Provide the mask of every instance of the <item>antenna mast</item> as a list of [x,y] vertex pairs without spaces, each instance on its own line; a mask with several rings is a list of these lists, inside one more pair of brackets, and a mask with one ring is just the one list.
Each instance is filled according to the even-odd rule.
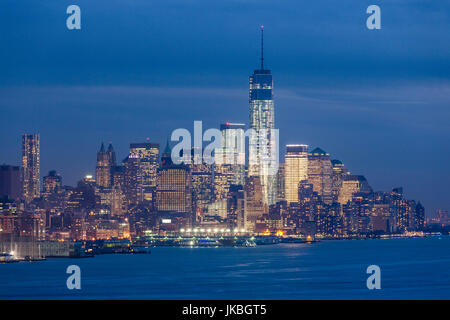
[[263,54],[264,48],[264,27],[265,26],[261,25],[261,70],[264,70],[264,58]]

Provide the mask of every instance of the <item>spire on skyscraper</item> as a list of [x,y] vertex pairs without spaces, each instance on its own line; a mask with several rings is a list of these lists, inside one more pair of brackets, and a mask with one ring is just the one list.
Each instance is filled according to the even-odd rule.
[[264,70],[264,54],[263,56],[264,50],[264,27],[265,26],[261,25],[261,55],[261,70]]
[[105,151],[104,143],[102,141],[101,146],[99,153],[100,151],[100,153],[104,153]]
[[116,166],[116,155],[114,149],[112,145],[112,143],[110,140],[109,145],[107,151],[108,157],[109,155],[109,160],[110,166]]
[[173,164],[171,157],[171,149],[169,144],[169,140],[167,140],[166,146],[161,158],[161,162],[162,166],[164,166]]
[[112,142],[109,142],[109,144],[107,152],[114,152],[113,145],[112,147]]

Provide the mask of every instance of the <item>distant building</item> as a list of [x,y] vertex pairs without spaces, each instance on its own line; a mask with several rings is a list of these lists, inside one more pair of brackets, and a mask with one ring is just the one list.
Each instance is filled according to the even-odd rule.
[[244,194],[245,216],[245,223],[244,223],[246,231],[254,231],[256,226],[256,221],[261,218],[264,213],[264,208],[262,188],[261,182],[259,176],[248,176],[244,188]]
[[99,151],[97,154],[96,179],[97,186],[104,188],[110,188],[113,184],[113,171],[116,166],[116,155],[113,147],[111,143],[110,143],[106,152],[105,150],[103,142]]
[[21,197],[22,193],[21,173],[21,169],[19,166],[1,165],[0,168],[0,198],[6,197],[16,200]]
[[279,166],[277,177],[277,202],[285,201],[286,200],[285,191],[285,163],[280,163]]
[[[102,143],[99,151],[97,154],[96,177],[96,182],[97,186],[105,188],[109,188],[112,183],[111,171],[113,166],[112,161],[113,160],[111,156],[110,147],[112,150],[112,145],[108,148],[108,152],[105,151],[104,143]],[[115,155],[114,158],[115,160]]]
[[390,233],[394,231],[394,220],[390,212],[389,208],[389,204],[385,203],[375,203],[372,208],[371,217],[370,215],[370,220],[372,227],[372,231],[376,232],[381,231],[385,233]]
[[342,205],[346,204],[347,202],[352,200],[354,193],[371,193],[372,190],[365,177],[361,175],[346,175],[343,180],[341,188],[339,194],[338,202]]
[[26,203],[30,202],[34,199],[40,197],[40,134],[22,134],[22,156],[23,178],[23,197]]
[[231,185],[230,190],[230,195],[228,199],[227,208],[229,224],[228,226],[232,229],[237,228],[240,230],[245,229],[245,222],[246,218],[245,213],[245,194],[244,189],[242,185]]
[[159,167],[159,143],[131,143],[128,157],[123,162],[124,168],[124,181],[126,198],[129,205],[136,205],[145,200],[149,201],[153,201],[153,196],[156,190],[157,176],[157,171]]
[[276,173],[272,174],[269,169],[269,162],[266,158],[265,153],[271,155],[277,152],[278,148],[275,137],[273,135],[273,130],[275,127],[275,118],[273,92],[273,78],[270,70],[264,68],[263,49],[262,43],[263,39],[263,29],[261,29],[261,65],[259,69],[255,70],[249,78],[249,126],[251,130],[254,130],[255,134],[251,135],[249,141],[249,176],[256,176],[260,178],[260,182],[262,187],[263,203],[267,207],[275,203],[277,199],[276,182]]
[[60,189],[62,185],[62,179],[60,175],[54,170],[50,171],[49,171],[48,175],[43,178],[43,194],[44,198],[46,198]]
[[344,164],[339,160],[335,159],[331,161],[333,174],[332,175],[332,195],[333,201],[338,201],[339,197],[339,193],[341,189],[343,180],[344,180],[344,176],[349,175],[350,173],[346,168]]
[[171,157],[171,150],[168,143],[162,157],[162,163],[161,168],[158,169],[157,174],[156,199],[156,207],[159,212],[188,213],[192,213],[192,190],[191,173],[188,165],[182,164],[173,164]]
[[214,173],[213,177],[214,185],[214,197],[216,201],[229,198],[228,197],[231,185],[243,185],[245,177],[245,147],[244,124],[234,123],[228,123],[228,122],[220,126],[222,136],[221,137],[221,146],[215,150],[214,163]]
[[421,229],[423,226],[424,214],[424,210],[423,206],[418,204],[413,200],[408,200],[404,199],[403,194],[403,188],[399,187],[398,188],[394,188],[390,194],[390,213],[395,217],[396,231],[403,232],[417,230]]
[[136,156],[139,160],[139,171],[138,175],[141,179],[144,200],[152,200],[153,193],[156,187],[157,173],[159,166],[159,149],[160,147],[158,143],[151,143],[147,142],[145,143],[134,143],[130,144],[130,154]]
[[324,203],[330,204],[333,202],[332,187],[333,170],[329,154],[319,148],[316,148],[308,154],[308,182],[312,184],[315,192],[316,192],[321,196]]
[[215,150],[215,163],[216,167],[225,166],[229,166],[233,176],[232,184],[239,185],[243,185],[245,177],[245,138],[244,131],[245,125],[238,123],[228,123],[221,124],[220,129],[222,134],[221,143],[221,147]]
[[287,203],[297,203],[299,199],[298,196],[298,189],[300,181],[307,180],[308,178],[308,146],[303,144],[292,144],[286,146],[285,165],[284,172],[285,170],[285,195]]
[[439,209],[436,211],[439,221],[439,223],[444,226],[446,226],[449,222],[449,220],[448,211],[443,209]]
[[193,209],[197,215],[203,214],[208,206],[213,202],[214,198],[213,174],[212,169],[212,165],[203,162],[201,155],[195,153],[193,147],[192,152],[193,158],[197,156],[199,158],[191,160],[195,160],[189,164],[191,174],[192,182],[192,193]]
[[420,230],[424,228],[425,218],[425,209],[421,203],[420,204],[420,200],[416,205],[415,210],[414,225],[416,230]]

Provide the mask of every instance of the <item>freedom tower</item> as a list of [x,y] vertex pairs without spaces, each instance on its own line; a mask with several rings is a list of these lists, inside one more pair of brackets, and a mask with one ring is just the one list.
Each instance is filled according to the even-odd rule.
[[262,189],[263,204],[267,209],[269,205],[276,203],[277,197],[277,189],[276,178],[278,170],[278,134],[275,128],[275,122],[273,92],[273,78],[270,70],[264,68],[264,26],[261,26],[261,64],[260,69],[255,70],[253,74],[249,77],[249,117],[250,129],[254,130],[249,139],[249,177],[259,177]]

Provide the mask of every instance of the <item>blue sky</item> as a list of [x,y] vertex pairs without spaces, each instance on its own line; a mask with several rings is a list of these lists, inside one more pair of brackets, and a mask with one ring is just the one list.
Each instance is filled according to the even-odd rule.
[[[20,135],[24,132],[41,132],[41,174],[55,168],[62,174],[65,183],[73,184],[85,173],[94,171],[96,151],[102,141],[112,141],[120,159],[125,157],[129,143],[150,140],[163,144],[172,130],[182,127],[192,130],[194,120],[203,120],[206,129],[227,121],[248,122],[248,77],[259,62],[259,25],[265,24],[265,63],[274,73],[276,122],[282,143],[306,143],[313,147],[318,146],[344,162],[353,174],[364,174],[375,190],[387,190],[403,185],[407,197],[422,201],[430,215],[437,208],[449,208],[450,152],[450,3],[443,1],[353,1],[230,0],[224,1],[204,0],[54,1],[4,0],[0,4],[0,112],[0,163],[16,164],[20,163]],[[82,30],[70,31],[66,28],[66,7],[71,4],[80,5],[82,17]],[[382,30],[370,31],[365,27],[366,9],[370,4],[380,5]]]

